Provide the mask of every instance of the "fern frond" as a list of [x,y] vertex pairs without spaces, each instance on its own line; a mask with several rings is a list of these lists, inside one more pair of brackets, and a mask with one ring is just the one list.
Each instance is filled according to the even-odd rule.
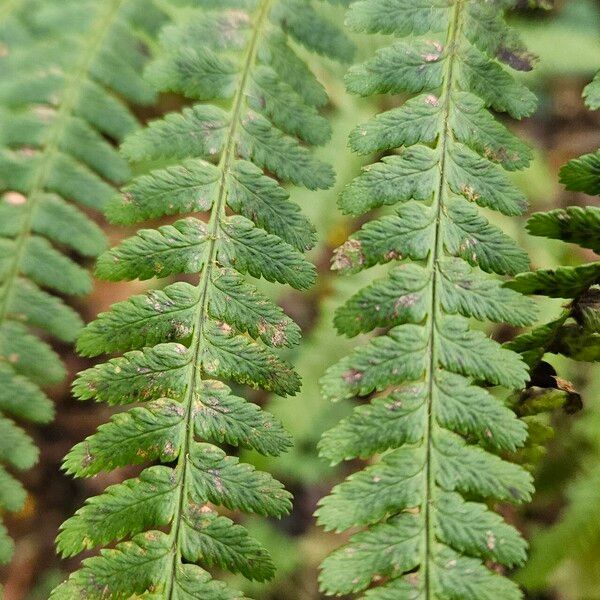
[[[317,110],[326,100],[324,90],[288,42],[288,37],[319,53],[344,59],[352,45],[308,3],[294,0],[233,0],[226,2],[199,2],[200,10],[160,3],[174,21],[162,32],[162,56],[149,67],[149,77],[160,90],[180,93],[200,102],[155,122],[126,139],[122,151],[133,160],[168,159],[172,164],[132,180],[108,205],[108,216],[117,223],[133,223],[161,216],[200,213],[206,216],[187,216],[156,229],[144,229],[100,257],[96,273],[106,280],[146,279],[191,273],[199,274],[197,284],[178,282],[118,304],[86,328],[79,340],[79,352],[88,356],[125,351],[124,355],[81,373],[73,388],[77,397],[116,404],[145,403],[117,415],[68,454],[64,469],[81,478],[129,464],[161,463],[89,500],[62,528],[57,547],[66,556],[119,541],[115,548],[101,550],[100,556],[84,560],[82,568],[52,594],[52,598],[125,598],[140,595],[162,598],[239,599],[243,596],[213,579],[207,570],[218,567],[261,581],[271,578],[275,569],[268,553],[242,526],[219,514],[216,507],[274,517],[287,515],[292,497],[276,479],[225,453],[216,444],[250,448],[266,455],[278,455],[290,447],[290,437],[277,419],[236,394],[242,385],[291,396],[299,390],[300,380],[290,365],[278,357],[274,349],[297,344],[300,332],[296,324],[250,281],[255,277],[304,289],[314,283],[315,269],[302,255],[313,243],[313,229],[280,182],[290,182],[313,189],[330,187],[334,179],[330,167],[313,157],[308,145],[326,141],[330,126]],[[233,389],[220,380],[239,385]]]
[[592,110],[596,110],[600,109],[600,70],[594,78],[593,81],[588,84],[584,91],[584,96],[586,101],[586,105]]
[[[1,508],[12,511],[20,509],[26,496],[23,488],[4,467],[26,469],[36,462],[37,450],[15,421],[24,420],[42,424],[52,419],[53,407],[41,388],[63,380],[65,370],[46,337],[72,343],[83,324],[79,316],[60,296],[86,294],[92,288],[89,273],[69,256],[94,257],[106,247],[103,233],[81,208],[100,209],[114,193],[114,186],[128,179],[130,168],[104,136],[118,140],[138,125],[122,99],[140,102],[152,100],[152,91],[139,75],[146,58],[134,28],[140,4],[129,0],[104,2],[4,2],[0,19],[11,17],[3,35],[2,69],[5,76],[0,83],[0,309],[0,411],[5,437],[23,451],[3,454]],[[11,553],[3,538],[1,554],[5,561]],[[32,334],[29,328],[44,331],[43,337]]]
[[[520,389],[528,379],[527,366],[518,355],[469,326],[468,318],[525,325],[535,318],[532,301],[506,287],[492,274],[513,274],[528,268],[526,253],[475,209],[476,205],[508,215],[522,215],[527,201],[503,171],[527,167],[532,151],[487,112],[490,107],[519,119],[533,112],[536,98],[501,65],[528,70],[533,60],[504,22],[502,4],[473,0],[410,1],[362,0],[350,6],[347,21],[358,32],[394,34],[403,39],[381,50],[365,63],[351,68],[345,80],[350,91],[359,94],[408,93],[413,96],[400,107],[384,113],[352,132],[349,142],[357,152],[394,151],[367,169],[342,192],[339,206],[345,214],[360,215],[388,204],[394,210],[365,224],[336,253],[332,268],[351,273],[378,264],[392,263],[387,277],[360,291],[336,312],[335,326],[348,337],[382,327],[388,330],[329,369],[322,381],[323,394],[333,401],[357,396],[371,399],[321,438],[320,453],[334,464],[344,460],[383,456],[336,487],[320,504],[316,516],[327,530],[363,529],[324,561],[320,581],[325,594],[364,593],[364,598],[482,600],[522,598],[519,587],[488,566],[495,563],[509,568],[524,561],[526,544],[519,534],[481,501],[489,499],[521,503],[532,495],[532,479],[524,469],[496,455],[522,446],[527,430],[510,409],[487,389],[485,383]],[[422,37],[442,33],[442,42]]]
[[[600,150],[572,160],[562,167],[560,173],[560,178],[562,182],[568,190],[584,192],[590,195],[600,195]],[[600,110],[600,70],[592,81],[584,90],[585,104],[592,110]],[[564,237],[565,241],[571,241]]]
[[[535,369],[539,368],[545,353],[561,354],[576,360],[592,362],[600,360],[600,260],[574,266],[562,266],[555,269],[542,269],[532,272],[519,274],[513,281],[507,283],[506,287],[528,294],[568,299],[568,303],[558,318],[518,337],[507,346],[521,353],[534,369],[532,380],[535,380]],[[528,220],[527,228],[532,235],[561,240],[600,253],[600,210],[597,206],[573,207],[535,214]],[[560,178],[567,190],[600,196],[600,172],[599,151],[567,162],[560,172]],[[595,79],[585,90],[586,103],[592,108],[596,105],[590,100],[590,91],[597,83]],[[553,375],[547,382],[549,387],[557,388],[556,379]],[[542,369],[549,368],[543,363]]]
[[561,170],[560,175],[561,182],[570,190],[584,192],[591,195],[600,195],[600,149],[594,152],[569,161]]
[[[511,344],[515,350],[521,352],[534,368],[529,388],[522,393],[520,400],[522,405],[530,397],[543,397],[552,394],[560,401],[575,395],[580,408],[582,400],[570,384],[559,378],[554,368],[543,361],[545,353],[560,354],[577,361],[600,362],[600,261],[590,263],[551,271],[536,271],[526,280],[519,278],[509,286],[531,289],[537,294],[565,298],[569,302],[557,318],[518,337]],[[586,446],[590,445],[578,476],[570,483],[567,493],[568,502],[557,523],[533,536],[531,560],[519,574],[520,580],[531,590],[541,589],[564,560],[577,560],[579,556],[587,556],[600,537],[594,508],[600,504],[599,483],[600,471],[597,460],[598,446],[596,412],[590,409],[585,412],[579,425],[586,438]],[[534,214],[527,223],[531,234],[574,243],[600,254],[600,210],[597,206],[575,207]],[[561,180],[569,190],[600,196],[600,170],[590,154],[570,161],[561,170]],[[583,93],[589,108],[599,109],[598,86],[600,82],[598,75]]]

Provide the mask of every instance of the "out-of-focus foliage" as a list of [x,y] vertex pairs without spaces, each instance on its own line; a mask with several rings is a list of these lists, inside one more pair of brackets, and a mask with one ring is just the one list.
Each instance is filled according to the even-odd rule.
[[[578,395],[571,385],[558,377],[554,371],[543,359],[546,353],[561,354],[577,361],[600,362],[600,261],[596,260],[582,265],[539,271],[522,275],[509,285],[524,292],[568,299],[569,301],[558,318],[516,338],[509,346],[522,353],[533,367],[532,386],[523,396],[557,397],[556,389],[568,399]],[[600,521],[597,516],[600,509],[600,442],[598,413],[588,409],[579,425],[587,446],[578,477],[568,486],[566,507],[562,512],[556,525],[534,537],[532,558],[519,577],[530,589],[539,590],[544,588],[559,566],[566,561],[574,565],[571,585],[580,590],[588,589],[590,577],[586,572],[595,570],[586,563],[587,559],[600,544]],[[600,206],[562,208],[536,214],[527,222],[531,234],[576,244],[600,254]],[[600,160],[598,151],[569,161],[560,171],[561,181],[569,191],[583,192],[591,196],[600,196]],[[598,75],[584,91],[587,106],[592,109],[599,109],[600,79]],[[580,591],[570,597],[592,599],[600,597],[600,589],[591,587],[588,591]],[[597,408],[597,401],[592,400],[592,407]]]
[[598,33],[598,6],[596,0],[552,0],[553,10],[546,12],[536,11],[537,18],[520,18],[516,20],[520,32],[528,48],[541,58],[534,73],[534,78],[540,84],[549,77],[563,76],[571,78],[581,76],[585,77],[596,70],[600,60],[600,37]]
[[[146,26],[139,18],[141,2],[69,0],[59,3],[43,0],[10,1],[0,5],[0,261],[0,462],[0,508],[12,511],[22,508],[27,493],[3,465],[20,470],[33,466],[37,458],[37,448],[12,418],[44,424],[53,417],[53,405],[41,389],[60,382],[66,374],[59,357],[46,340],[50,338],[72,343],[83,324],[78,314],[61,297],[87,294],[92,288],[89,273],[70,257],[95,257],[106,247],[101,229],[85,215],[84,208],[100,210],[115,191],[114,187],[126,181],[130,174],[128,165],[112,145],[137,128],[137,119],[123,101],[140,104],[153,102],[155,93],[140,75],[147,56],[135,31]],[[2,528],[0,532],[0,562],[9,560],[12,546]]]

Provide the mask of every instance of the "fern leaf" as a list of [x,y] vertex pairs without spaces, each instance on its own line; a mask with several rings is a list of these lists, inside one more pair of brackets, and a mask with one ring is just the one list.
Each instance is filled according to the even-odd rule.
[[[243,597],[212,579],[207,570],[218,567],[261,582],[272,577],[275,568],[267,551],[240,525],[217,513],[216,507],[280,518],[290,512],[291,496],[276,479],[221,451],[218,444],[241,447],[276,456],[290,447],[290,436],[276,418],[237,394],[240,385],[293,396],[301,384],[292,367],[276,355],[276,349],[299,343],[299,327],[250,281],[252,277],[305,289],[315,281],[315,269],[302,255],[313,243],[313,229],[281,183],[292,182],[312,189],[329,187],[333,181],[332,169],[312,156],[309,145],[326,142],[331,129],[316,109],[324,103],[323,89],[292,48],[289,38],[320,54],[345,60],[352,47],[345,37],[310,4],[293,0],[199,2],[200,10],[159,2],[174,22],[163,30],[161,57],[149,67],[149,77],[160,90],[178,92],[199,103],[172,114],[127,137],[122,150],[131,160],[162,159],[168,165],[132,180],[107,206],[109,218],[125,225],[168,215],[185,215],[171,224],[142,231],[101,256],[96,268],[100,278],[117,281],[198,273],[197,285],[178,282],[119,303],[84,330],[78,342],[81,354],[126,353],[81,373],[74,386],[76,397],[116,404],[144,403],[116,415],[67,455],[63,468],[80,478],[132,464],[145,465],[140,476],[104,490],[63,524],[57,547],[66,556],[118,542],[114,549],[104,549],[52,593],[52,600],[74,596],[124,598],[131,597],[230,599]],[[234,391],[221,380],[239,384]],[[201,212],[207,217],[186,216]]]
[[[381,454],[380,458],[333,489],[320,503],[316,517],[325,528],[341,531],[357,526],[364,528],[322,563],[321,590],[332,595],[359,593],[366,599],[521,599],[519,587],[488,567],[493,562],[510,568],[524,562],[526,545],[519,533],[475,498],[521,503],[532,497],[532,481],[525,469],[495,454],[520,448],[526,440],[526,426],[484,385],[493,384],[519,390],[528,379],[528,369],[521,357],[469,326],[468,318],[525,325],[535,320],[534,303],[493,277],[527,270],[529,260],[513,241],[478,213],[477,206],[513,216],[526,211],[526,199],[504,172],[528,166],[532,151],[489,114],[488,107],[518,118],[531,114],[536,99],[501,63],[523,70],[531,68],[532,58],[506,24],[499,4],[465,0],[408,1],[364,0],[351,4],[346,21],[360,32],[393,34],[404,39],[378,51],[373,59],[350,69],[346,79],[349,91],[359,94],[406,93],[413,95],[400,107],[387,111],[353,130],[349,141],[356,152],[391,152],[348,185],[339,199],[342,212],[358,216],[388,204],[393,210],[364,224],[334,255],[333,268],[347,274],[392,261],[387,276],[359,291],[336,312],[335,324],[339,332],[351,336],[381,328],[388,330],[330,368],[322,380],[323,395],[334,401],[358,396],[371,399],[321,438],[320,452],[333,463]],[[418,36],[445,31],[445,41],[432,41]]]
[[[507,345],[522,354],[533,368],[531,380],[521,399],[522,403],[528,400],[530,395],[535,393],[535,387],[545,387],[551,390],[560,389],[563,403],[568,403],[574,395],[581,404],[580,398],[568,384],[566,390],[564,384],[557,379],[556,372],[544,373],[550,366],[542,361],[546,353],[562,354],[575,360],[594,362],[600,360],[600,311],[598,302],[600,279],[600,261],[596,261],[573,266],[563,266],[553,269],[543,269],[518,275],[504,286],[527,294],[569,299],[568,304],[557,318],[517,337]],[[576,244],[598,253],[600,249],[598,242],[600,211],[596,206],[572,207],[533,214],[527,225],[530,234]],[[560,171],[562,183],[571,191],[583,191],[589,194],[600,195],[600,170],[594,167],[595,153],[568,162]],[[584,96],[589,100],[589,90],[595,86],[594,82],[585,89]],[[543,385],[536,385],[536,380],[541,380]]]
[[578,207],[569,207],[565,209],[558,209],[542,213],[535,213],[529,220],[527,225],[529,232],[533,235],[562,240],[566,242],[574,243],[600,254],[600,207],[589,206],[584,208]]
[[[526,417],[561,408],[568,413],[583,408],[581,398],[572,384],[558,377],[553,367],[543,360],[547,353],[559,354],[577,361],[600,362],[600,262],[596,262],[524,274],[508,284],[512,287],[526,289],[529,293],[566,298],[568,302],[558,316],[511,341],[509,347],[522,354],[532,367],[531,380],[517,399],[518,410]],[[546,585],[552,574],[567,559],[572,560],[582,554],[587,555],[598,539],[598,530],[594,518],[589,518],[600,501],[598,493],[599,470],[596,461],[591,459],[596,452],[597,436],[587,434],[584,446],[592,445],[583,462],[581,471],[567,489],[567,503],[558,522],[536,534],[532,541],[532,555],[529,562],[519,574],[519,579],[531,590],[538,590]],[[598,221],[600,212],[596,206],[574,206],[532,215],[528,222],[528,230],[534,235],[560,240],[599,252]],[[596,162],[597,152],[570,161],[561,170],[561,180],[568,190],[600,195],[600,171]],[[587,106],[598,110],[598,76],[583,91]],[[593,432],[597,430],[594,411],[586,411],[581,419],[582,431]],[[535,437],[528,445],[535,446]]]
[[541,295],[560,298],[578,297],[600,279],[600,264],[590,262],[590,264],[573,267],[559,267],[555,269],[541,270],[533,272],[520,274],[515,280],[506,285],[524,294]]
[[560,175],[561,182],[571,191],[580,191],[592,195],[600,195],[600,149],[595,152],[584,155],[578,158],[572,160],[561,168]]
[[600,109],[600,72],[597,73],[592,82],[588,84],[584,91],[584,96],[586,101],[586,105],[592,110],[596,110]]
[[[29,331],[32,327],[65,342],[73,342],[83,324],[77,314],[60,296],[84,295],[91,290],[90,276],[71,256],[94,257],[106,247],[103,233],[80,208],[89,207],[99,211],[114,192],[114,187],[129,178],[129,167],[104,134],[117,140],[136,127],[136,120],[122,100],[142,103],[151,100],[154,94],[141,78],[145,50],[133,27],[143,27],[138,21],[140,4],[129,0],[103,3],[87,2],[5,2],[0,12],[3,73],[7,73],[0,86],[0,302],[1,422],[6,438],[23,451],[18,461],[3,455],[2,462],[15,469],[28,469],[37,461],[37,452],[17,421],[44,423],[52,419],[52,407],[41,388],[63,380],[66,372],[53,348]],[[2,508],[18,511],[26,495],[13,476],[3,471],[1,496],[8,498]],[[0,539],[0,555],[4,561],[10,557],[7,538]]]

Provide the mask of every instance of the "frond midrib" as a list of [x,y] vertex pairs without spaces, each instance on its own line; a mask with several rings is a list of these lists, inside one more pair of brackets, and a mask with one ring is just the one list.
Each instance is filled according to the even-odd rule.
[[193,408],[195,391],[201,378],[201,371],[199,365],[204,348],[204,326],[208,315],[209,285],[217,256],[219,233],[222,219],[226,216],[227,180],[235,156],[237,131],[243,110],[248,80],[257,56],[261,33],[267,20],[272,0],[261,0],[254,22],[254,28],[242,66],[240,81],[232,103],[231,120],[226,146],[221,156],[218,166],[221,171],[219,185],[219,192],[211,210],[208,226],[208,236],[209,240],[203,269],[197,287],[200,292],[197,308],[197,318],[191,345],[192,359],[184,404],[186,412],[184,422],[186,432],[176,468],[182,471],[182,475],[171,532],[173,547],[173,561],[167,584],[167,599],[173,600],[175,588],[175,575],[178,563],[181,559],[181,545],[179,540],[187,493],[187,464],[194,439]]
[[434,381],[438,363],[436,348],[437,319],[441,309],[441,302],[438,296],[438,291],[440,284],[439,278],[444,276],[439,272],[438,262],[444,255],[444,240],[442,225],[445,195],[447,191],[446,174],[446,164],[448,153],[448,143],[454,138],[450,124],[451,100],[458,39],[460,34],[463,0],[456,0],[446,39],[446,50],[448,57],[445,67],[442,94],[443,108],[442,113],[443,125],[437,147],[440,151],[439,160],[439,177],[433,202],[436,223],[432,248],[428,258],[427,269],[434,274],[431,281],[431,299],[428,336],[429,358],[426,375],[427,383],[427,422],[425,432],[426,455],[425,464],[424,529],[423,558],[421,562],[424,573],[424,592],[426,600],[432,599],[430,560],[433,563],[432,549],[435,543],[434,525],[431,512],[435,496],[435,475],[432,463],[433,430],[437,427],[434,406]]

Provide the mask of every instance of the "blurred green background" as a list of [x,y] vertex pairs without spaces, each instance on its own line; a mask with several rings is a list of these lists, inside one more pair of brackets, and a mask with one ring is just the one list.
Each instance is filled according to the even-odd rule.
[[[277,299],[304,330],[304,343],[291,356],[305,382],[301,394],[284,400],[257,394],[254,400],[268,405],[295,437],[295,448],[275,460],[248,454],[245,459],[273,472],[295,495],[294,513],[280,522],[258,519],[247,524],[272,552],[279,572],[269,584],[252,584],[240,579],[235,584],[257,600],[318,600],[317,565],[324,556],[343,541],[342,536],[325,533],[315,526],[312,515],[319,498],[357,466],[350,463],[332,469],[317,456],[316,445],[321,433],[350,411],[350,403],[331,405],[320,398],[317,381],[326,368],[358,342],[337,336],[332,325],[333,311],[351,292],[377,276],[377,269],[345,279],[329,271],[331,252],[360,224],[342,217],[336,208],[337,193],[370,159],[352,155],[345,144],[349,130],[373,114],[399,103],[400,98],[380,97],[365,101],[348,96],[343,89],[341,66],[313,62],[333,101],[327,110],[334,129],[333,141],[319,153],[335,167],[338,179],[336,189],[323,193],[296,192],[296,198],[318,228],[320,244],[311,254],[321,273],[317,286],[307,294],[287,293]],[[521,509],[502,510],[532,541],[531,561],[523,571],[514,574],[527,590],[527,598],[542,600],[600,600],[600,380],[590,365],[549,357],[559,374],[573,382],[583,397],[584,409],[575,415],[557,414],[552,417],[555,433],[536,469],[537,493],[533,503]],[[600,66],[600,2],[593,0],[558,1],[551,12],[532,7],[525,0],[513,20],[533,52],[540,56],[536,70],[523,76],[540,98],[539,111],[525,123],[511,124],[536,150],[536,160],[529,169],[514,176],[531,200],[531,211],[593,203],[598,200],[564,191],[558,183],[558,169],[569,159],[600,147],[600,115],[587,112],[581,99],[581,90]],[[55,557],[53,541],[60,523],[77,509],[89,495],[136,473],[133,468],[99,476],[88,481],[73,481],[60,472],[59,464],[66,451],[109,417],[108,408],[77,404],[70,399],[68,382],[52,393],[57,405],[57,419],[51,426],[33,432],[41,448],[41,463],[24,477],[31,496],[24,511],[8,520],[17,544],[16,556],[10,568],[4,570],[5,600],[46,599],[51,588],[76,566],[75,560],[62,563]],[[509,219],[502,226],[529,251],[533,267],[549,267],[595,259],[569,244],[527,236],[523,220]],[[125,284],[97,283],[93,295],[80,305],[87,321],[112,304],[146,288],[148,284],[136,282]],[[90,365],[65,346],[61,350],[71,375]],[[356,37],[359,58],[369,55],[384,39]],[[540,302],[540,322],[548,321],[560,312],[560,301]],[[180,99],[165,96],[154,113],[139,115],[146,119],[179,106]],[[507,327],[490,332],[502,342],[517,333]],[[131,232],[110,228],[112,243]],[[274,288],[261,284],[271,294]],[[341,9],[334,17],[341,20]]]

